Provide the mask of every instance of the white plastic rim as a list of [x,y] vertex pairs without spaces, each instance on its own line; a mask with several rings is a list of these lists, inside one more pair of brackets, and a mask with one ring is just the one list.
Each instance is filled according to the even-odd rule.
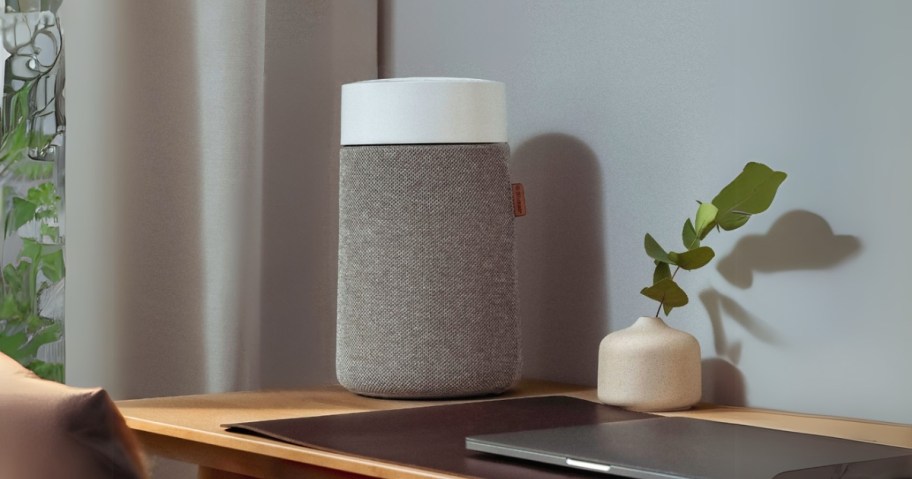
[[341,117],[341,145],[355,145],[478,143],[507,143],[505,88],[502,82],[462,78],[397,78],[350,83],[342,86]]

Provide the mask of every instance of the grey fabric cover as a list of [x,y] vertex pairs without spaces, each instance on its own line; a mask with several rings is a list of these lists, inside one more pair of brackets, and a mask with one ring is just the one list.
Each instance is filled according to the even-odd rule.
[[5,479],[142,479],[145,475],[138,443],[114,404],[103,389],[82,389],[42,380],[7,356],[0,354],[0,478]]
[[511,388],[520,373],[520,350],[515,277],[513,209],[508,168],[508,144],[451,144],[447,145],[406,145],[348,146],[341,149],[340,176],[340,221],[337,338],[337,378],[348,390],[365,395],[383,397],[435,398],[495,394]]

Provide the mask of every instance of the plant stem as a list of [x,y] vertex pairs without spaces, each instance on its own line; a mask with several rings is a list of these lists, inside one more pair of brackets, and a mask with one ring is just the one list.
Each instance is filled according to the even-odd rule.
[[[660,313],[664,304],[664,298],[659,304],[656,315],[657,318],[660,318]],[[676,266],[676,268],[673,273],[671,277],[673,280],[680,269],[680,266]]]

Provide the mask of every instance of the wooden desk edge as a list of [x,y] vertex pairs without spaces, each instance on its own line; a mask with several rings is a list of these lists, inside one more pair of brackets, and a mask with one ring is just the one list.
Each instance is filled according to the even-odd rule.
[[[342,453],[337,453],[293,445],[270,439],[227,432],[211,423],[207,429],[185,426],[167,421],[157,421],[142,416],[150,411],[197,409],[202,401],[230,410],[232,406],[222,404],[241,399],[250,403],[252,398],[274,395],[284,395],[303,398],[312,394],[320,397],[313,402],[332,407],[332,414],[337,414],[387,409],[410,408],[475,401],[479,399],[464,399],[433,401],[392,400],[372,399],[352,394],[335,385],[327,387],[292,391],[239,392],[117,401],[128,427],[137,433],[148,453],[213,469],[251,477],[293,477],[281,471],[294,470],[299,474],[306,472],[306,477],[319,478],[341,477],[335,471],[367,477],[394,479],[459,479],[463,476]],[[502,395],[481,400],[496,400],[547,395],[572,395],[585,392],[590,387],[531,380],[523,382],[516,388]],[[287,417],[318,416],[327,412],[290,408]],[[244,422],[231,420],[224,422]]]
[[[363,478],[402,479],[466,479],[460,476],[345,454],[328,452],[276,442],[270,442],[265,453],[256,447],[244,448],[208,443],[140,430],[134,430],[147,451],[155,455],[200,466],[200,476],[210,478],[260,478],[265,479],[299,477],[306,477],[310,479]],[[279,449],[284,449],[286,453],[282,453]]]
[[[257,471],[264,468],[290,468],[311,467],[307,471],[317,477],[337,477],[332,471],[382,478],[453,479],[461,476],[371,459],[301,447],[267,439],[224,432],[220,429],[206,430],[131,415],[131,411],[169,402],[180,404],[182,399],[205,398],[213,400],[246,394],[251,396],[290,393],[303,398],[308,392],[339,399],[335,406],[350,404],[352,410],[341,410],[335,413],[375,410],[363,404],[373,404],[383,408],[416,407],[462,401],[420,402],[374,401],[330,388],[290,392],[234,393],[176,398],[164,398],[118,402],[129,427],[140,434],[140,438],[151,453],[212,468],[255,477],[287,477],[278,474],[258,475]],[[748,408],[702,404],[690,410],[665,413],[660,415],[685,417],[829,436],[908,448],[912,448],[912,426],[887,423]],[[491,400],[559,394],[597,402],[595,391],[589,388],[541,382],[527,382],[515,392]],[[296,415],[319,415],[307,410],[299,410]],[[183,451],[190,446],[194,451]]]

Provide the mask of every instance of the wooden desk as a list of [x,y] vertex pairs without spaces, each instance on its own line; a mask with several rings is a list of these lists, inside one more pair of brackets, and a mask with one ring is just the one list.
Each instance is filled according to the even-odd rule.
[[[403,401],[370,399],[354,395],[337,386],[296,391],[246,392],[121,401],[117,403],[130,428],[136,432],[148,453],[200,465],[200,479],[234,479],[251,478],[268,479],[366,477],[393,478],[456,478],[450,474],[295,446],[271,440],[225,432],[219,425],[226,423],[418,407],[457,402],[453,401]],[[753,409],[702,405],[689,411],[665,414],[831,436],[912,448],[912,426],[786,413]],[[522,397],[561,394],[596,401],[595,392],[591,388],[536,381],[525,381],[515,391],[497,398]]]

